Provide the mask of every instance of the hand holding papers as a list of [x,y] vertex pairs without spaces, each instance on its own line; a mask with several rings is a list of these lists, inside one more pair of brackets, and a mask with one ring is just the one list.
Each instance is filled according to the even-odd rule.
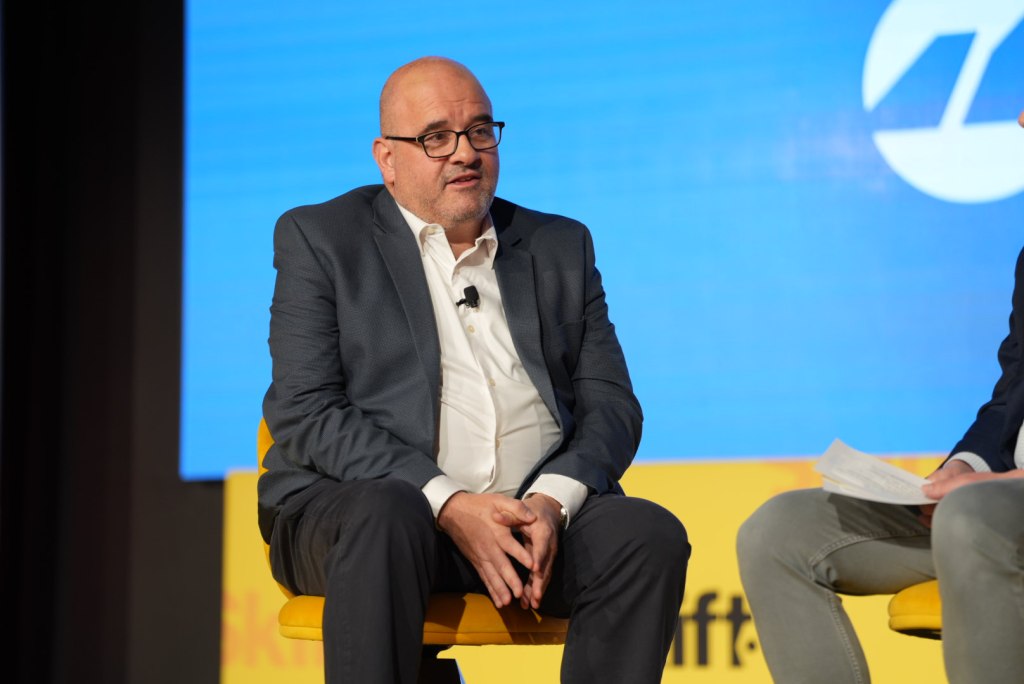
[[884,503],[911,505],[923,505],[937,502],[923,494],[921,487],[927,480],[890,464],[878,458],[856,450],[836,439],[813,467],[823,475],[823,488],[827,491],[852,497]]

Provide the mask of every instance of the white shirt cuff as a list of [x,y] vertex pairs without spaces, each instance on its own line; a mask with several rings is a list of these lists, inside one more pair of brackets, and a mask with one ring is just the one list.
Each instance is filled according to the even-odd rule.
[[551,497],[560,503],[567,510],[567,525],[578,512],[587,498],[589,493],[587,486],[580,482],[566,476],[555,474],[541,474],[524,494],[524,498],[531,494],[540,493]]
[[991,469],[987,463],[977,454],[965,451],[963,452],[959,452],[951,456],[949,460],[958,460],[964,462],[977,472],[991,472]]
[[423,486],[421,490],[429,502],[435,521],[442,508],[449,498],[460,491],[467,491],[468,488],[457,481],[445,475],[439,475],[429,481]]

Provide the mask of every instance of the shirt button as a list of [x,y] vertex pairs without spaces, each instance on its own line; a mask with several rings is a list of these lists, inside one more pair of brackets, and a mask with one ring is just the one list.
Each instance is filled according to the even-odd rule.
[[490,387],[495,387],[496,385],[496,383],[494,379],[492,378],[488,378],[488,383]]
[[500,439],[495,439],[495,446],[496,448],[500,447]]
[[475,333],[475,327],[472,325],[467,326],[468,333]]

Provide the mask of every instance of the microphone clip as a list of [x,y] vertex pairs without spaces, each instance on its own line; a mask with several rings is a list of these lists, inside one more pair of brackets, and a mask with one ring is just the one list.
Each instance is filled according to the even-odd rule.
[[477,308],[480,303],[480,296],[475,286],[469,286],[464,289],[464,298],[455,303],[456,307],[464,304],[469,308]]

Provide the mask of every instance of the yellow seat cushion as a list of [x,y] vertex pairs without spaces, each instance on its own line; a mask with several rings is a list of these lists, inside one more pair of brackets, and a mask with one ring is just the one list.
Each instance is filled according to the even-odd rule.
[[930,580],[904,589],[893,596],[888,605],[890,629],[902,633],[919,637],[937,639],[941,638],[942,623],[941,612],[941,604],[937,580]]
[[[436,594],[431,597],[424,626],[424,645],[512,645],[535,644],[556,645],[564,643],[567,626],[567,620],[541,616],[531,610],[524,610],[515,605],[498,610],[484,594]],[[296,596],[285,603],[278,616],[280,634],[289,638],[312,640],[322,640],[322,617],[324,598],[319,596]]]

